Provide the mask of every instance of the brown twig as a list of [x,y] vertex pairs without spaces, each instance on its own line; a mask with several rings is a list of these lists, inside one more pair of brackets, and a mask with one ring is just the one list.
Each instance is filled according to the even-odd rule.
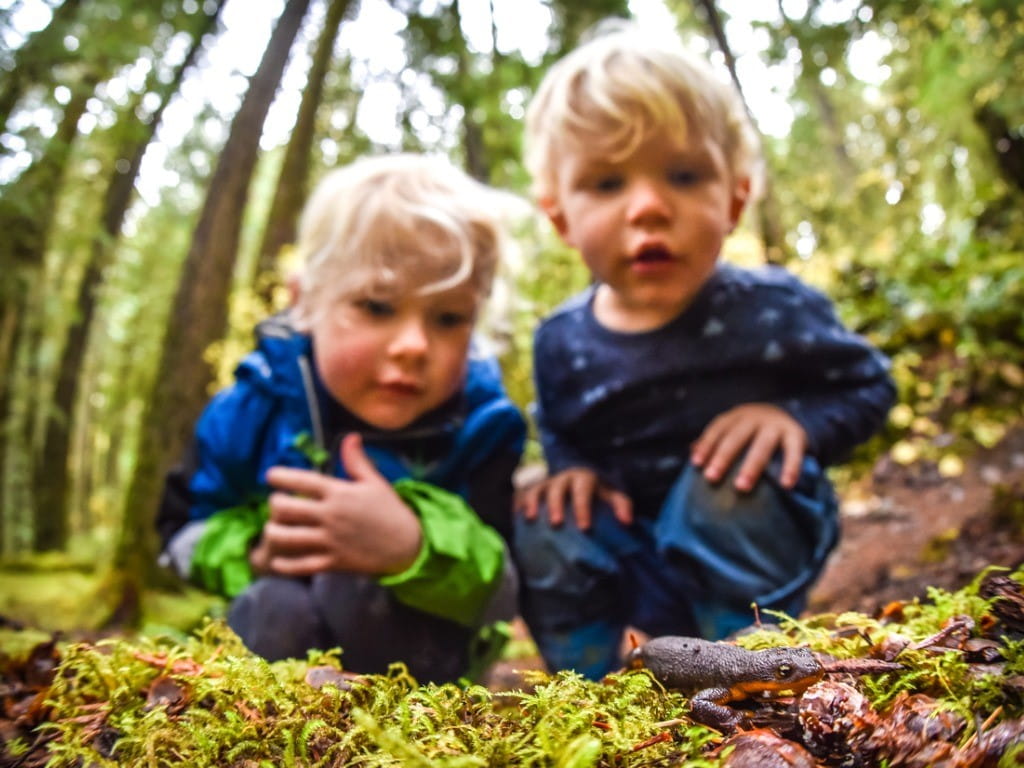
[[663,732],[655,736],[637,744],[630,748],[630,752],[636,752],[654,745],[672,740],[672,734],[667,731],[663,731]]

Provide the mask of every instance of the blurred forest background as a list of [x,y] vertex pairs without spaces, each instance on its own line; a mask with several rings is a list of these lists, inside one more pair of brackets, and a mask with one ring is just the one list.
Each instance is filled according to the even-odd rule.
[[[1024,5],[1010,0],[393,0],[0,0],[0,582],[0,613],[33,605],[74,627],[140,621],[145,586],[158,582],[153,521],[163,473],[182,451],[201,407],[249,346],[253,323],[286,301],[281,285],[298,212],[308,189],[325,170],[367,153],[405,149],[447,153],[474,176],[527,197],[519,147],[524,107],[545,68],[602,17],[633,15],[654,34],[673,27],[738,83],[764,137],[769,185],[766,194],[728,245],[727,259],[784,264],[834,297],[845,320],[892,356],[902,397],[884,434],[863,450],[851,473],[884,452],[896,463],[929,462],[941,475],[956,476],[973,446],[991,447],[1024,416]],[[589,278],[525,204],[514,212],[520,248],[488,322],[514,396],[524,407],[530,400],[530,332],[539,318]]]

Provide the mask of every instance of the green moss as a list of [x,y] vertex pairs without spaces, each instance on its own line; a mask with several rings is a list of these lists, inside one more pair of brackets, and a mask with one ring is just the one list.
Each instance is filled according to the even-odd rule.
[[[338,651],[311,653],[307,659],[269,663],[251,654],[221,621],[207,621],[196,633],[182,640],[166,635],[69,645],[49,694],[53,717],[43,728],[52,734],[50,768],[90,765],[259,767],[264,766],[560,766],[719,765],[709,751],[721,738],[715,731],[689,721],[686,697],[663,689],[646,671],[624,672],[594,683],[568,671],[552,676],[539,672],[526,673],[526,689],[496,693],[479,686],[418,685],[402,665],[393,665],[387,675],[362,676],[342,686],[316,687],[305,680],[313,666],[341,670],[345,656]],[[904,670],[861,678],[860,685],[880,713],[902,692],[929,694],[973,723],[994,713],[997,721],[1024,715],[1024,701],[1006,680],[1024,673],[1024,641],[1002,638],[1003,660],[991,675],[968,663],[961,652],[934,647],[913,647],[939,632],[950,619],[985,626],[991,619],[989,603],[977,595],[980,579],[959,592],[931,591],[928,600],[905,604],[895,620],[882,621],[854,613],[798,620],[778,615],[779,629],[757,631],[739,640],[746,648],[803,644],[838,658],[867,657],[886,640],[898,635],[906,646],[897,657]],[[27,748],[21,740],[7,747],[9,756]]]
[[[703,763],[700,755],[716,734],[703,726],[673,727],[674,740],[653,745],[633,754],[630,750],[666,728],[656,724],[686,716],[686,698],[663,691],[647,673],[633,672],[596,684],[569,672],[550,677],[537,672],[535,691],[506,693],[499,705],[489,690],[478,686],[417,685],[402,665],[394,665],[389,674],[362,678],[346,691],[330,685],[317,689],[304,681],[310,666],[340,666],[338,653],[312,653],[307,660],[268,663],[248,653],[225,625],[212,621],[184,645],[148,638],[69,647],[51,692],[53,719],[49,726],[60,734],[52,745],[52,768],[80,765],[149,765],[186,764],[191,766],[360,764],[370,766],[641,765],[661,755]],[[153,681],[160,681],[181,701],[152,705]]]

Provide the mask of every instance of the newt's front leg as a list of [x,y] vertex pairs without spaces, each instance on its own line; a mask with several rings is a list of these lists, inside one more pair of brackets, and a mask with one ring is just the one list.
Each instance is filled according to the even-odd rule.
[[733,699],[729,688],[715,687],[702,690],[693,695],[690,701],[690,713],[694,720],[722,731],[730,733],[736,730],[745,718],[739,713],[723,704]]

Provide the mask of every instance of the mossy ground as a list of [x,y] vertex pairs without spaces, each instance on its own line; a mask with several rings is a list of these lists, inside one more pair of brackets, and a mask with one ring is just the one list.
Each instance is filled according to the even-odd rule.
[[[477,685],[417,685],[399,664],[388,675],[353,677],[343,673],[343,652],[311,653],[308,659],[268,663],[249,654],[222,622],[209,621],[187,639],[161,633],[62,645],[59,665],[37,713],[38,727],[24,728],[8,740],[0,766],[44,754],[51,768],[78,766],[343,766],[535,766],[718,765],[722,754],[714,751],[723,735],[688,719],[688,699],[665,689],[644,671],[630,671],[593,683],[567,671],[551,677],[537,671],[525,677],[520,689],[496,692]],[[780,629],[764,629],[739,639],[747,648],[801,644],[840,660],[879,656],[899,638],[895,657],[905,669],[858,679],[856,685],[880,714],[904,694],[921,694],[959,715],[965,726],[949,749],[965,749],[983,721],[986,728],[1019,721],[1024,713],[1024,640],[1013,600],[985,598],[979,591],[980,580],[957,592],[933,591],[928,601],[912,601],[893,608],[885,619],[850,613],[795,621],[780,617]],[[999,653],[978,664],[965,641],[972,638]],[[1012,589],[1021,593],[1024,572],[1017,571]],[[1,639],[7,645],[22,632]]]

